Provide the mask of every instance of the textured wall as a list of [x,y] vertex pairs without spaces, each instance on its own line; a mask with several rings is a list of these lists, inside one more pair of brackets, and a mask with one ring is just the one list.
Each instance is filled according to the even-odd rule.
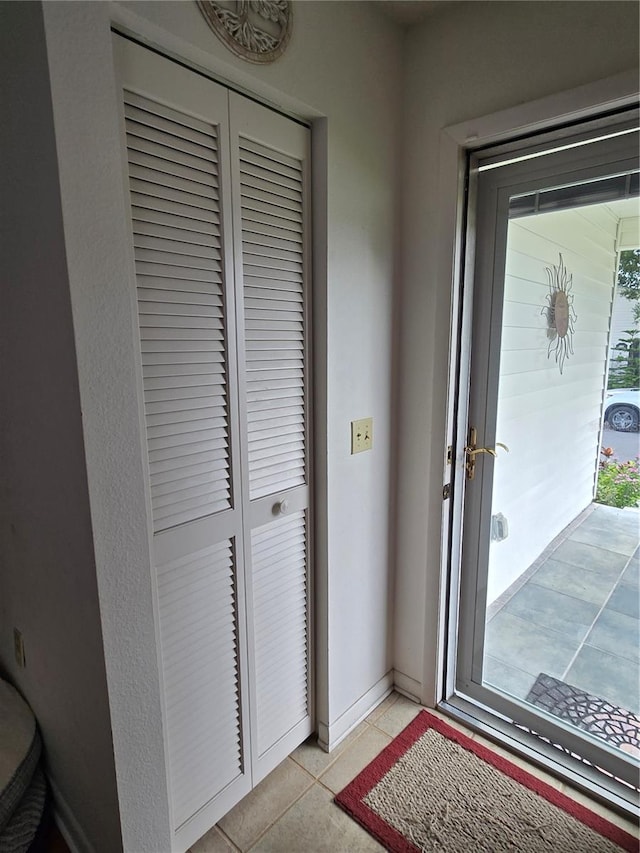
[[[77,821],[76,833],[84,845],[116,852],[121,845],[110,722],[93,549],[76,364],[46,50],[41,6],[35,3],[5,3],[0,5],[0,53],[3,117],[0,134],[2,219],[2,306],[0,313],[0,406],[3,415],[0,433],[0,667],[30,702],[43,733],[48,770],[61,804]],[[17,668],[13,654],[13,626],[20,628],[25,642],[27,668]]]

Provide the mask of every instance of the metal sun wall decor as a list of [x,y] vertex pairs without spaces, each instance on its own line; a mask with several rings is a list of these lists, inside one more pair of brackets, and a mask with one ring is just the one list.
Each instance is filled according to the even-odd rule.
[[292,24],[292,3],[288,0],[201,0],[197,0],[198,5],[207,22],[213,31],[228,48],[238,56],[248,61],[256,63],[271,63],[283,54],[290,37]]
[[578,319],[573,307],[574,297],[572,293],[572,276],[565,267],[561,253],[559,253],[559,266],[545,267],[549,284],[549,292],[546,297],[548,304],[540,312],[546,316],[547,322],[547,335],[549,339],[548,358],[555,352],[555,360],[562,375],[565,360],[574,353],[573,348],[574,322]]

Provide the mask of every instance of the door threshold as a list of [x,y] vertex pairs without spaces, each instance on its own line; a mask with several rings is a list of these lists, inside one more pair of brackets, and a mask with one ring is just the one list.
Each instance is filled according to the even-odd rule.
[[640,816],[640,807],[637,790],[621,782],[592,765],[586,763],[528,731],[520,728],[507,718],[490,711],[482,706],[460,695],[455,695],[437,705],[437,709],[489,740],[571,786],[625,818],[637,822]]

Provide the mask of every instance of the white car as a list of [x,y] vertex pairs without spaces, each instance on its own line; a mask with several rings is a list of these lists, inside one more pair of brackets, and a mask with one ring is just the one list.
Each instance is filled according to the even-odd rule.
[[638,430],[640,419],[640,389],[617,389],[606,392],[605,403],[605,420],[611,428],[617,431],[630,432]]

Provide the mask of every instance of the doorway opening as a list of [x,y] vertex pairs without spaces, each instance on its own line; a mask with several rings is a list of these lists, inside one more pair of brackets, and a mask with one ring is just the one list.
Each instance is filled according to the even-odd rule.
[[457,623],[454,686],[446,704],[528,733],[608,774],[616,797],[632,803],[640,756],[640,681],[638,677],[640,512],[635,499],[622,506],[602,494],[607,476],[619,492],[633,492],[640,448],[624,445],[639,434],[625,431],[625,439],[606,444],[611,432],[621,433],[622,413],[616,410],[615,390],[610,389],[613,308],[620,252],[639,245],[637,126],[619,132],[613,119],[609,133],[598,132],[574,145],[530,149],[525,156],[515,156],[507,148],[471,156],[467,244],[467,279],[472,264],[472,327],[468,400],[459,407],[466,415],[463,455],[466,472],[463,494],[454,495],[462,515],[459,607],[452,617]]

